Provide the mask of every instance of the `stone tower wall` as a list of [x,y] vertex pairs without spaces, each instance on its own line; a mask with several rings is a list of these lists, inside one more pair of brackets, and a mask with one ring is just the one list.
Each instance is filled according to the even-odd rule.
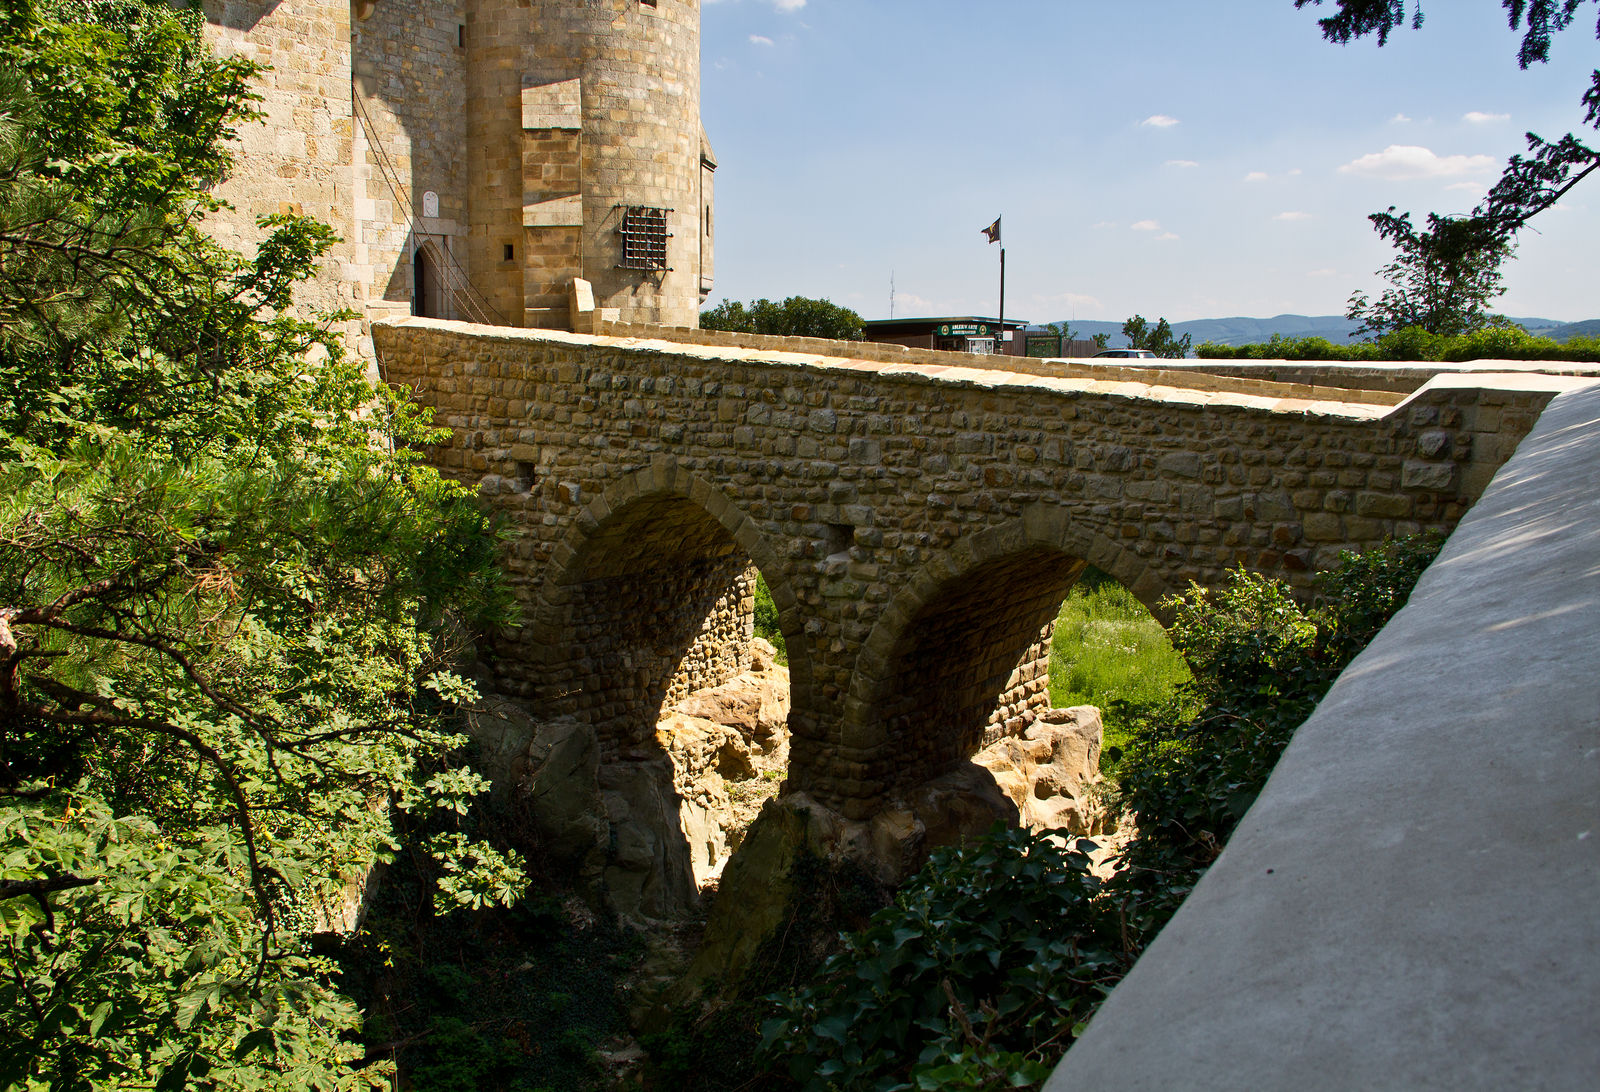
[[350,276],[356,280],[355,294],[372,319],[412,309],[414,254],[419,245],[439,267],[445,290],[441,306],[432,309],[440,317],[474,319],[469,302],[455,298],[464,293],[467,266],[466,235],[469,218],[466,109],[466,51],[461,45],[466,6],[459,0],[390,1],[359,9],[352,28],[355,229]]
[[[244,126],[237,167],[219,193],[235,205],[212,224],[222,242],[248,252],[259,237],[258,216],[299,211],[328,222],[342,238],[322,278],[300,298],[313,308],[356,307],[370,320],[408,313],[422,286],[430,315],[496,324],[567,327],[570,282],[585,276],[607,317],[629,322],[694,326],[710,270],[710,178],[714,163],[699,122],[699,2],[691,0],[205,0],[214,46],[273,66],[261,78],[267,124]],[[669,209],[667,271],[621,270],[620,205]],[[424,253],[430,274],[418,282],[417,251]]]
[[[549,200],[565,194],[530,186],[528,239],[530,252],[554,257],[577,230],[583,276],[592,283],[597,308],[616,308],[621,320],[695,327],[701,296],[702,207],[710,201],[702,192],[703,135],[700,120],[700,0],[583,0],[535,0],[523,11],[531,29],[523,59],[522,80],[526,141],[548,142],[557,131],[548,126],[576,98],[582,124],[577,177],[582,217],[561,217]],[[628,205],[668,209],[668,271],[650,272],[621,268],[620,217]],[[530,325],[566,325],[565,300],[529,294]]]
[[351,194],[352,124],[350,105],[351,53],[351,4],[346,0],[204,0],[212,47],[221,55],[236,55],[270,66],[259,83],[265,122],[241,125],[233,148],[234,164],[217,193],[233,205],[208,219],[208,229],[223,244],[250,256],[262,234],[255,224],[260,217],[281,213],[302,213],[327,222],[346,241],[331,255],[323,276],[303,290],[300,297],[307,306],[326,310],[357,305],[356,289],[344,268],[351,259],[355,211]]
[[466,150],[470,195],[471,220],[467,245],[473,280],[493,308],[510,325],[523,325],[522,133],[519,106],[524,43],[532,31],[528,6],[520,0],[468,0],[466,7]]

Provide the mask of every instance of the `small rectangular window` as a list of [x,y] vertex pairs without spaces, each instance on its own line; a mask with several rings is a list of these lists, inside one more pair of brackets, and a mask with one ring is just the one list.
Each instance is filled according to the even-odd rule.
[[504,245],[503,256],[503,260],[508,261],[514,260],[514,244],[508,243]]
[[621,268],[671,271],[667,264],[667,240],[671,237],[667,230],[667,214],[669,209],[638,206],[624,208],[621,224],[617,230],[622,237],[623,251]]
[[465,48],[465,28],[464,24],[458,24],[458,48]]

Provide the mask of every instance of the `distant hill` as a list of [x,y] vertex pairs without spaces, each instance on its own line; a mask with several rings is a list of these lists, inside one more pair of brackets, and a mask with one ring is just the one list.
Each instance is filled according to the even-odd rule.
[[1579,322],[1562,324],[1539,336],[1549,336],[1559,342],[1564,342],[1575,336],[1600,337],[1600,319],[1592,319]]
[[[1322,337],[1336,343],[1348,342],[1358,324],[1341,316],[1311,316],[1283,314],[1268,318],[1236,317],[1187,321],[1171,324],[1176,337],[1191,335],[1193,345],[1197,346],[1207,341],[1231,346],[1267,342],[1276,334],[1289,338]],[[1559,342],[1576,335],[1600,336],[1600,319],[1569,323],[1540,318],[1518,318],[1513,320],[1535,336],[1550,337]],[[1082,339],[1102,333],[1109,335],[1111,348],[1126,346],[1126,339],[1121,336],[1122,322],[1072,321],[1071,328]],[[1159,316],[1145,316],[1153,323]]]

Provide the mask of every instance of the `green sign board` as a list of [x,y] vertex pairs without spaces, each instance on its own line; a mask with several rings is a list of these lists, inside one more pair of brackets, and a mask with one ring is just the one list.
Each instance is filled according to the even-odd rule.
[[990,336],[994,332],[988,324],[958,323],[956,324],[943,324],[938,327],[938,335],[943,336]]

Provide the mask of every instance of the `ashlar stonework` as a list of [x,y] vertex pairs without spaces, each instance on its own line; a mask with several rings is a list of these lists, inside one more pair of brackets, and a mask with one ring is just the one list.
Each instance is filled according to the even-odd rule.
[[495,685],[547,717],[576,716],[596,726],[607,754],[647,745],[668,696],[736,675],[751,565],[765,577],[779,608],[793,682],[788,792],[803,792],[852,819],[878,814],[889,800],[952,771],[983,745],[1024,732],[1045,706],[1049,626],[1067,590],[1089,563],[1111,574],[1151,608],[1192,581],[1213,586],[1235,565],[1282,578],[1309,596],[1313,571],[1397,535],[1452,528],[1531,425],[1559,381],[1527,376],[1440,376],[1412,395],[1316,399],[1304,387],[1190,377],[1185,386],[1036,375],[639,338],[492,329],[410,318],[373,329],[384,378],[412,389],[452,433],[430,456],[448,473],[475,486],[514,531],[504,569],[524,607],[526,623],[487,642]]

